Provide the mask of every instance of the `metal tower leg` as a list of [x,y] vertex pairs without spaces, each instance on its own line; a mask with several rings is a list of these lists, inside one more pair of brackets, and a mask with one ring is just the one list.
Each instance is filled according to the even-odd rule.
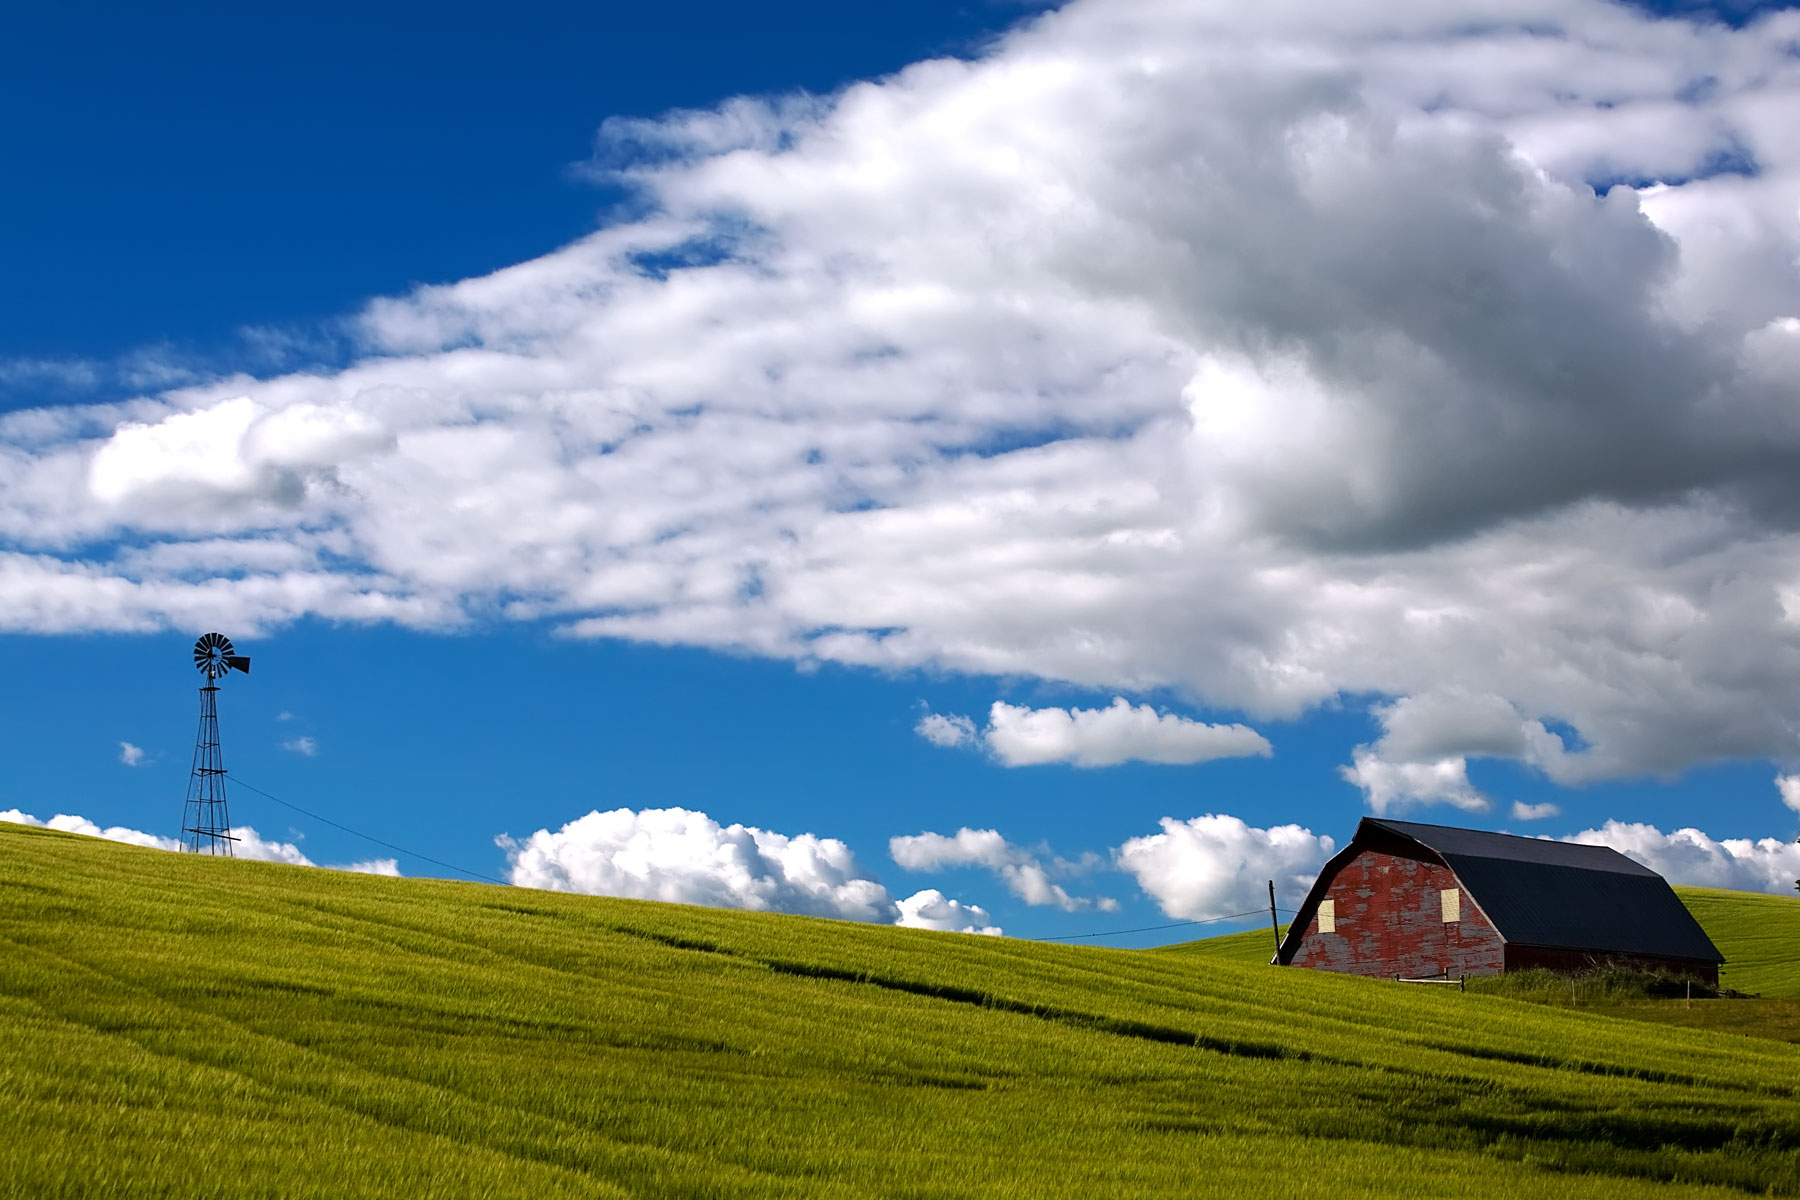
[[210,682],[200,689],[200,718],[189,788],[184,813],[183,829],[188,850],[197,853],[232,855],[232,841],[226,796],[226,773],[222,761],[216,704],[217,686]]

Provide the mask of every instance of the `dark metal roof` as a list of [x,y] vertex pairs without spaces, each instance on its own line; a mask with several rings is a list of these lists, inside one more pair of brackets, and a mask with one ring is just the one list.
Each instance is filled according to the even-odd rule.
[[1363,818],[1350,845],[1328,862],[1302,906],[1278,957],[1281,962],[1291,961],[1306,925],[1339,868],[1383,833],[1411,841],[1441,857],[1506,943],[1582,951],[1689,959],[1719,963],[1725,960],[1661,875],[1612,849],[1436,825]]
[[1444,856],[1497,859],[1517,863],[1528,863],[1661,878],[1655,872],[1609,847],[1586,845],[1455,827],[1372,818],[1365,818],[1364,825],[1387,830],[1415,841]]

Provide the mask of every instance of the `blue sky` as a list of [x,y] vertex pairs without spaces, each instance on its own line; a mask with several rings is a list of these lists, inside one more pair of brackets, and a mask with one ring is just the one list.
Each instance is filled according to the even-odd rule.
[[28,285],[10,289],[0,351],[17,358],[112,359],[159,347],[213,366],[253,352],[241,331],[272,327],[310,344],[330,320],[352,313],[371,297],[478,275],[534,257],[590,231],[622,197],[578,174],[603,119],[710,105],[738,93],[828,92],[937,54],[970,52],[1031,7],[1018,1],[915,2],[859,12],[838,4],[785,2],[763,8],[696,2],[643,5],[523,4],[499,20],[490,5],[309,5],[304,20],[221,5],[188,5],[176,16],[110,4],[73,13],[45,7],[16,15],[1,55],[0,98],[11,117],[0,130],[12,181],[1,204],[6,271]]
[[[1800,110],[1796,12],[1574,6],[1552,26],[1531,5],[1493,0],[1475,18],[1290,3],[1258,14],[1127,0],[1040,11],[1018,3],[518,8],[309,7],[307,20],[221,9],[153,20],[133,10],[25,13],[0,54],[0,143],[15,182],[0,195],[0,640],[13,680],[0,811],[175,837],[195,722],[191,640],[218,627],[256,662],[220,699],[227,765],[244,782],[419,854],[524,883],[1055,937],[1213,917],[1249,907],[1270,875],[1291,896],[1363,813],[1609,841],[1683,881],[1780,890],[1800,871],[1799,721],[1800,589],[1791,398],[1800,375],[1800,165],[1783,132]],[[231,813],[282,857],[444,873],[237,789]]]

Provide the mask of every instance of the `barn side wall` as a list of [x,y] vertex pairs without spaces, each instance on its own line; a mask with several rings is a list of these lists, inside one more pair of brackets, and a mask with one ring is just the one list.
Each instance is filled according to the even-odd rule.
[[1403,854],[1400,846],[1366,849],[1345,865],[1330,883],[1325,897],[1335,904],[1335,932],[1321,933],[1316,911],[1289,965],[1377,977],[1492,974],[1506,967],[1504,943],[1464,890],[1460,898],[1460,921],[1446,922],[1442,919],[1441,890],[1462,887],[1448,867],[1416,846]]
[[1505,970],[1513,971],[1539,967],[1566,973],[1578,973],[1614,964],[1631,968],[1687,976],[1710,985],[1718,983],[1718,965],[1694,960],[1527,946],[1506,946]]

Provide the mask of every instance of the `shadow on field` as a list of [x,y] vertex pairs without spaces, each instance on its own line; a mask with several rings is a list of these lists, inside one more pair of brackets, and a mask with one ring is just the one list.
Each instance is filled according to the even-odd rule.
[[1014,1001],[972,989],[891,978],[821,966],[773,960],[759,960],[770,969],[779,973],[854,983],[1048,1020],[1124,1037],[1185,1046],[1246,1058],[1310,1060],[1313,1056],[1275,1043],[1253,1042],[1214,1038],[1187,1030]]
[[[1800,1195],[1800,1173],[1792,1154],[1800,1145],[1800,1127],[1745,1114],[1651,1113],[1627,1106],[1608,1113],[1549,1100],[1544,1095],[1470,1076],[1418,1073],[1316,1054],[1275,1043],[1219,1038],[1185,1029],[1018,1001],[974,988],[760,956],[705,940],[610,924],[608,931],[690,952],[721,955],[787,975],[855,985],[1024,1016],[1101,1033],[1251,1059],[1329,1069],[1347,1067],[1409,1077],[1397,1096],[1393,1086],[1345,1089],[1334,1070],[1318,1096],[1298,1097],[1288,1110],[1294,1136],[1442,1150],[1476,1150],[1557,1173],[1710,1184],[1754,1194]],[[1431,1048],[1470,1058],[1506,1062],[1545,1070],[1677,1086],[1703,1086],[1705,1081],[1680,1073],[1469,1045],[1430,1042]],[[1175,1136],[1216,1133],[1218,1123],[1148,1118],[1138,1127]],[[1793,1087],[1766,1084],[1753,1090],[1791,1097]]]

